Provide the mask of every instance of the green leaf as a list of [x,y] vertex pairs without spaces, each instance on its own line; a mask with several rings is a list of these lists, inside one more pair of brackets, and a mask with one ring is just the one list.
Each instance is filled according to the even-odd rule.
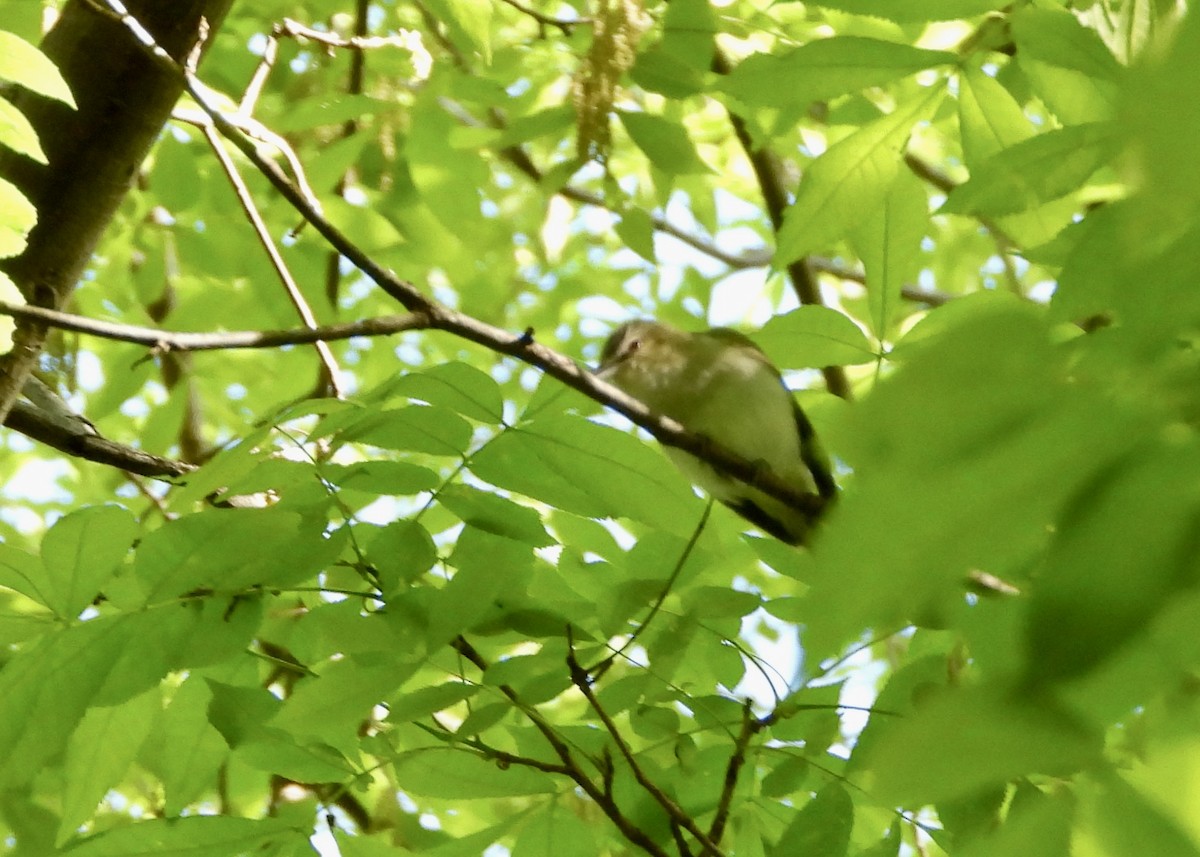
[[234,758],[261,771],[300,782],[337,782],[351,778],[358,773],[351,761],[344,755],[333,748],[319,742],[307,741],[298,741],[278,730],[268,729],[261,734],[239,746],[234,753]]
[[322,204],[325,215],[333,225],[346,235],[352,235],[357,246],[367,253],[381,253],[405,246],[408,241],[395,223],[375,207],[351,203],[340,197],[335,197],[328,200],[322,200]]
[[287,819],[252,819],[229,816],[191,816],[177,819],[149,819],[113,829],[88,838],[64,851],[72,857],[189,857],[228,857],[234,855],[278,853],[289,843],[294,847],[306,842],[310,832],[307,828],[297,828]]
[[68,737],[89,707],[119,704],[152,686],[173,670],[202,663],[214,653],[213,640],[217,633],[232,644],[215,648],[216,653],[227,658],[229,647],[244,648],[256,628],[220,621],[225,608],[214,600],[212,610],[177,604],[144,612],[96,619],[53,632],[11,658],[0,673],[0,786],[19,786],[40,771],[49,758],[62,752]]
[[491,61],[491,49],[493,5],[485,0],[430,0],[430,10],[436,19],[445,25],[448,35],[458,49],[467,52],[478,53],[486,64]]
[[1037,656],[1029,659],[1028,676],[1033,681],[1062,680],[1092,668],[1147,625],[1155,615],[1173,605],[1195,581],[1194,535],[1200,516],[1200,489],[1173,476],[1200,466],[1200,457],[1193,450],[1156,445],[1148,446],[1082,486],[1060,518],[1031,602],[1026,644]]
[[41,553],[50,607],[62,618],[73,619],[92,603],[126,556],[137,534],[137,523],[128,510],[114,505],[83,508],[60,519],[47,533],[42,542]]
[[968,182],[954,189],[941,209],[941,213],[971,214],[995,216],[1016,213],[1053,200],[1079,189],[1095,172],[1109,161],[1117,145],[1116,126],[1106,122],[1054,129],[1001,151],[981,164]]
[[1019,777],[1035,774],[1066,776],[1099,758],[1101,744],[1069,718],[985,690],[949,691],[929,701],[894,727],[871,753],[867,765],[872,773],[873,791],[883,799],[906,806],[917,806],[973,794],[986,787],[1002,784]]
[[37,212],[34,207],[14,185],[0,177],[0,259],[18,255],[24,250],[29,232],[37,222]]
[[[457,124],[452,116],[431,99],[420,101],[413,111],[405,151],[413,184],[428,209],[441,225],[455,235],[471,235],[478,239],[489,234],[489,225],[480,212],[481,186],[486,184],[486,166],[477,149],[453,148],[448,144]],[[437,0],[438,5],[476,4],[481,0]]]
[[401,654],[397,653],[382,661],[379,657],[350,656],[334,662],[321,670],[319,675],[299,683],[294,692],[269,722],[288,736],[309,736],[351,754],[355,752],[360,726],[371,714],[372,707],[391,696],[395,688],[410,677],[417,667]]
[[[974,833],[969,847],[963,851],[970,857],[1004,857],[1015,854],[1028,855],[1032,857],[1058,857],[1071,851],[1071,825],[1075,814],[1071,798],[1064,794],[1053,796],[1042,793],[1035,786],[1019,786],[1002,825],[997,823],[997,816],[993,813],[989,819],[981,820],[987,825]],[[1005,798],[1005,790],[998,790],[1001,798]],[[938,812],[941,818],[942,809],[939,805]]]
[[987,12],[1002,8],[1007,5],[999,0],[920,0],[916,2],[898,2],[894,0],[821,0],[813,5],[823,8],[900,22],[936,21],[972,18]]
[[346,465],[327,464],[321,470],[331,482],[341,488],[381,495],[408,496],[435,489],[442,481],[438,475],[428,468],[401,461],[372,461]]
[[755,337],[755,341],[781,369],[790,369],[867,363],[878,359],[874,350],[860,328],[845,314],[823,306],[809,305],[772,318]]
[[756,106],[776,107],[803,105],[884,84],[928,68],[953,64],[958,60],[954,54],[917,48],[903,44],[854,36],[837,36],[826,39],[819,39],[780,55],[761,53],[752,55],[737,66],[721,83],[721,89],[744,103]]
[[342,441],[353,441],[387,449],[421,452],[433,455],[461,456],[469,445],[473,431],[470,423],[446,408],[435,406],[411,406],[405,408],[367,412],[358,423],[350,425],[341,435]]
[[160,725],[151,754],[144,752],[139,762],[154,772],[161,780],[165,796],[164,810],[168,816],[174,817],[203,794],[227,760],[228,747],[222,736],[208,720],[208,708],[211,695],[205,680],[194,673],[177,689],[160,721]]
[[478,529],[508,538],[526,542],[535,547],[545,547],[555,543],[543,524],[541,517],[535,509],[518,504],[504,497],[463,484],[451,484],[438,493],[439,502],[465,523]]
[[703,586],[689,590],[684,600],[684,609],[687,614],[695,618],[740,616],[745,616],[761,606],[761,597],[755,593],[739,591],[723,587],[713,587]]
[[[705,87],[703,75],[694,65],[662,48],[653,48],[639,54],[636,63],[630,72],[631,79],[640,87],[651,92],[659,93],[671,98],[680,99],[689,97],[704,91]],[[668,9],[668,15],[676,7],[672,4]]]
[[49,607],[51,601],[55,600],[54,592],[49,591],[43,572],[44,568],[38,557],[4,543],[0,543],[0,585],[19,593],[44,606]]
[[825,857],[841,857],[847,853],[854,816],[854,807],[849,795],[841,784],[834,782],[825,786],[807,803],[798,811],[775,845],[768,853],[773,857],[788,857],[788,855],[819,854]]
[[412,751],[394,764],[394,775],[399,786],[408,793],[424,797],[458,800],[552,794],[558,790],[553,779],[545,773],[518,765],[502,765],[483,759],[474,753],[453,748],[437,747]]
[[1197,857],[1200,853],[1194,837],[1194,828],[1190,823],[1192,819],[1183,819],[1183,825],[1165,815],[1161,808],[1114,773],[1103,778],[1090,820],[1093,834],[1105,843],[1107,853],[1121,857],[1131,857],[1144,848],[1146,843],[1153,843],[1155,854],[1164,857]]
[[1009,148],[1034,136],[1034,128],[1015,98],[1000,82],[977,67],[971,66],[964,70],[959,79],[960,85],[958,107],[964,157],[967,167],[974,170],[999,151]]
[[638,112],[618,111],[618,115],[629,136],[655,167],[671,176],[708,173],[712,170],[699,156],[684,127],[661,116]]
[[[811,657],[823,656],[867,627],[890,628],[918,617],[933,622],[959,598],[965,574],[973,568],[1001,574],[1043,544],[1047,526],[1066,499],[1139,438],[1143,430],[1136,412],[1114,408],[1105,393],[1070,383],[1059,352],[1049,343],[1048,330],[1036,311],[1001,301],[984,301],[975,312],[924,343],[899,370],[876,386],[831,443],[856,474],[855,491],[842,497],[813,548],[815,562],[806,575],[810,584],[806,644]],[[885,571],[877,564],[881,552],[890,557]],[[922,437],[921,444],[899,443],[899,438]],[[936,310],[924,324],[931,324],[945,310]]]
[[1123,93],[1121,119],[1130,139],[1128,149],[1132,159],[1131,169],[1141,176],[1142,193],[1137,203],[1143,207],[1134,221],[1145,232],[1132,236],[1134,246],[1159,241],[1164,233],[1179,230],[1194,221],[1196,208],[1200,201],[1200,160],[1194,157],[1195,141],[1200,138],[1200,103],[1191,97],[1197,78],[1196,58],[1200,53],[1200,16],[1188,15],[1175,29],[1170,38],[1170,49],[1161,54],[1152,53]]
[[286,586],[306,580],[325,567],[340,552],[342,537],[326,538],[296,513],[273,508],[261,509],[235,508],[198,513],[169,522],[146,536],[137,553],[135,570],[148,604],[169,600],[198,589],[209,588],[235,592],[253,586]]
[[630,249],[652,264],[656,262],[654,242],[654,230],[653,223],[648,213],[638,208],[631,208],[626,210],[616,224],[614,230]]
[[400,723],[425,719],[434,714],[470,698],[476,695],[480,689],[480,685],[459,681],[452,681],[439,684],[403,690],[394,697],[389,704],[388,720],[395,723]]
[[207,719],[220,734],[230,748],[235,748],[263,734],[268,720],[280,710],[283,703],[264,688],[231,685],[207,678]]
[[68,742],[63,772],[66,785],[57,842],[60,846],[74,835],[79,828],[92,818],[100,801],[110,789],[118,785],[162,711],[162,697],[157,687],[118,706],[89,708]]
[[930,116],[943,98],[943,86],[935,86],[923,97],[915,98],[835,144],[812,164],[803,177],[795,200],[787,210],[778,234],[774,263],[779,266],[785,265],[817,249],[826,247],[844,236],[878,206],[876,201],[896,177],[903,154],[903,150],[914,125]]
[[876,338],[882,340],[888,338],[893,319],[899,311],[902,287],[915,282],[920,265],[921,242],[929,228],[928,201],[924,189],[911,173],[900,172],[883,200],[883,204],[858,226],[851,239],[864,265],[871,325]]
[[432,647],[439,646],[484,621],[525,602],[524,592],[534,560],[533,546],[467,526],[459,536],[448,562],[457,570],[449,583],[439,591],[428,631],[428,639]]
[[596,857],[599,853],[594,825],[584,822],[566,801],[551,801],[521,828],[512,847],[512,857]]
[[1124,70],[1094,30],[1086,27],[1070,12],[1064,9],[1048,9],[1025,7],[1015,11],[1010,18],[1013,39],[1016,43],[1019,65],[1039,95],[1063,122],[1071,124],[1102,121],[1113,118],[1118,91],[1118,83]]
[[437,558],[437,550],[428,531],[416,521],[397,520],[382,528],[366,545],[368,560],[379,573],[385,594],[391,594],[403,588],[403,584],[416,580],[433,566]]
[[500,722],[513,708],[512,704],[507,702],[497,702],[488,704],[476,705],[462,722],[454,734],[461,738],[465,738],[477,735]]
[[48,164],[48,160],[39,143],[36,132],[27,119],[8,101],[0,99],[0,144],[5,146],[42,164]]
[[40,50],[10,32],[0,31],[0,79],[11,81],[37,93],[75,107],[75,101],[65,81],[57,68]]
[[435,405],[449,408],[468,418],[491,424],[500,424],[503,419],[503,401],[499,385],[487,374],[467,364],[455,361],[438,365],[421,372],[405,372],[386,386],[387,395],[401,395]]
[[629,517],[676,533],[689,534],[700,516],[699,502],[683,478],[665,464],[662,457],[632,436],[570,415],[535,420],[504,432],[477,453],[470,464],[473,472],[486,481],[574,513],[590,517]]

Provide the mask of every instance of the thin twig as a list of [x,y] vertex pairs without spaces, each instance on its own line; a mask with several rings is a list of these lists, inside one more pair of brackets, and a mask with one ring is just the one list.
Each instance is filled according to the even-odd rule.
[[704,853],[717,857],[723,857],[723,853],[713,841],[679,805],[658,786],[644,771],[615,723],[602,706],[592,689],[592,678],[576,659],[573,642],[568,628],[568,646],[567,663],[572,682],[583,695],[609,734],[639,784],[664,810],[670,820],[684,829],[696,839]]
[[591,18],[561,19],[546,15],[524,5],[516,0],[503,0],[507,5],[532,18],[543,26],[552,26],[557,28],[565,35],[570,36],[576,26],[591,23]]
[[276,34],[317,42],[331,48],[350,49],[358,51],[373,50],[390,47],[399,48],[409,48],[408,36],[404,33],[387,36],[367,36],[359,31],[352,37],[343,37],[331,32],[314,29],[292,19],[285,18],[275,29]]
[[[305,327],[311,329],[317,328],[317,320],[278,249],[246,185],[213,126],[205,125],[203,132],[234,191],[239,202],[289,299]],[[327,382],[335,397],[341,399],[344,395],[339,378],[340,372],[336,359],[328,345],[323,340],[316,340],[312,343],[324,368]]]
[[647,628],[658,613],[673,587],[692,552],[709,518],[713,504],[711,497],[706,504],[702,515],[651,608],[645,618],[621,646],[595,665],[586,670],[594,681],[604,674],[616,659],[624,654]]
[[[611,774],[601,774],[605,787],[599,786],[579,767],[570,748],[535,708],[522,701],[514,689],[506,684],[498,688],[527,718],[542,735],[565,766],[567,775],[595,802],[631,844],[640,847],[653,857],[670,857],[667,852],[644,831],[635,824],[620,811],[611,792]],[[467,640],[460,636],[450,644],[465,658],[481,670],[486,670],[487,662]]]
[[743,767],[751,738],[762,728],[761,722],[756,719],[752,711],[750,700],[746,699],[743,708],[742,724],[727,765],[722,790],[712,824],[708,832],[712,841],[719,843],[722,839],[740,772]]
[[37,322],[46,326],[85,334],[116,341],[128,342],[166,351],[184,352],[275,347],[341,340],[357,337],[384,336],[406,331],[431,327],[430,319],[420,313],[397,316],[385,316],[322,326],[266,331],[233,331],[218,333],[180,332],[102,321],[68,313],[27,305],[15,305],[0,300],[0,314]]
[[[744,118],[729,108],[728,115],[736,136],[752,166],[769,218],[776,233],[781,229],[788,200],[783,168],[774,152],[764,146],[757,146],[751,136]],[[804,258],[789,262],[786,268],[799,302],[803,305],[824,305],[818,283]],[[821,369],[829,392],[844,399],[852,399],[852,391],[844,369],[840,366],[828,366]],[[712,67],[717,74],[728,75],[734,67],[719,47],[714,47]]]
[[[607,407],[612,408],[652,434],[659,442],[690,452],[719,470],[811,516],[819,516],[827,504],[821,497],[800,491],[755,462],[750,462],[702,436],[689,432],[676,421],[654,414],[646,405],[599,379],[566,356],[538,343],[529,333],[513,334],[438,303],[382,266],[331,224],[274,162],[262,156],[254,144],[208,100],[206,87],[174,62],[166,52],[154,44],[146,46],[159,64],[184,77],[185,89],[222,132],[262,173],[281,195],[301,213],[328,242],[378,286],[408,310],[427,314],[430,328],[444,330],[535,367]],[[124,21],[130,16],[119,14],[118,19]]]

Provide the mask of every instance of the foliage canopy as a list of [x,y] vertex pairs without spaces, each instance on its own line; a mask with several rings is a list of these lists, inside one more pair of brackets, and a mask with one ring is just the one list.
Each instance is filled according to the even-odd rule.
[[[48,392],[10,415],[0,466],[0,849],[14,854],[264,854],[599,855],[1080,855],[1200,855],[1198,696],[1200,604],[1200,288],[1200,20],[1163,0],[902,0],[800,2],[584,0],[265,0],[235,4],[209,35],[207,54],[75,287],[56,306],[94,324],[49,330],[37,372]],[[696,495],[655,450],[556,354],[592,362],[612,325],[642,314],[694,329],[717,323],[744,327],[787,374],[838,466],[843,494],[804,551],[767,540]],[[5,171],[17,159],[46,163],[46,135],[16,97],[0,102],[0,300],[37,298],[11,264],[55,217]],[[38,49],[46,3],[0,0],[0,79],[73,108],[72,85]],[[77,415],[72,443],[33,443],[16,420],[58,394]],[[293,329],[363,322],[319,347]],[[283,331],[268,347],[238,347],[233,331]],[[105,0],[76,0],[65,11],[119,19]]]

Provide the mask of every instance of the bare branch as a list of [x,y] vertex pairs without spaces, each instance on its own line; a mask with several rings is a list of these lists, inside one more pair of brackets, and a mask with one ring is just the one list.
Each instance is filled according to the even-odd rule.
[[[776,234],[780,230],[788,203],[787,191],[782,166],[774,152],[765,147],[756,146],[742,117],[729,109],[728,114],[735,133],[754,171],[765,206]],[[804,305],[825,305],[818,285],[805,259],[799,259],[789,263],[786,269],[800,303]],[[844,399],[852,399],[852,391],[842,366],[828,366],[821,369],[829,392]],[[729,74],[734,68],[719,47],[714,46],[712,68],[719,74]]]
[[[524,702],[510,685],[500,685],[499,689],[526,717],[542,735],[563,763],[566,773],[601,809],[631,844],[639,847],[653,857],[669,857],[668,853],[645,832],[622,813],[611,794],[611,772],[602,771],[603,786],[598,786],[579,765],[569,747],[562,738],[534,707]],[[451,642],[452,647],[479,669],[486,670],[488,663],[463,636]]]
[[373,50],[390,47],[407,49],[410,45],[406,34],[370,37],[360,34],[349,37],[342,37],[337,34],[312,28],[292,19],[284,18],[282,22],[276,26],[276,34],[320,43],[330,48],[363,50]]
[[267,331],[235,331],[220,333],[179,332],[101,321],[77,315],[31,306],[19,306],[0,301],[0,314],[35,321],[47,326],[86,334],[117,341],[129,342],[161,350],[184,352],[257,348],[266,348],[340,340],[362,336],[382,336],[430,327],[430,319],[419,313],[401,316],[387,316],[324,326]]
[[647,776],[615,723],[602,706],[592,689],[591,675],[579,664],[575,656],[573,642],[568,634],[569,644],[567,662],[573,684],[581,692],[604,726],[639,784],[663,809],[673,823],[678,825],[692,835],[702,847],[703,853],[717,857],[723,857],[723,853],[714,842],[678,804]]
[[160,457],[107,439],[94,432],[82,418],[74,424],[55,420],[31,403],[17,400],[4,422],[5,426],[71,456],[111,466],[142,476],[169,478],[182,476],[196,469],[193,465]]
[[[279,251],[246,185],[212,125],[205,125],[204,135],[229,181],[242,208],[280,281],[289,299],[306,328],[313,329],[317,327],[317,320]],[[339,378],[340,372],[336,359],[327,344],[321,340],[316,340],[312,343],[324,367],[325,381],[336,398],[343,398],[343,393]]]
[[515,0],[503,0],[507,5],[532,18],[544,27],[549,26],[556,27],[565,35],[570,36],[576,26],[590,24],[592,20],[588,18],[570,19],[561,19],[546,15]]
[[437,303],[381,265],[332,225],[274,163],[261,155],[252,141],[243,135],[207,98],[205,87],[161,50],[153,53],[157,62],[185,77],[185,88],[221,131],[261,172],[276,189],[340,253],[384,291],[411,312],[427,317],[427,327],[443,330],[534,366],[596,401],[615,410],[651,433],[660,442],[689,452],[717,469],[812,516],[819,515],[826,505],[824,498],[803,492],[756,464],[743,458],[700,435],[689,433],[676,421],[655,414],[642,403],[601,380],[568,357],[536,342],[530,330],[516,335]]
[[723,835],[740,772],[743,767],[751,738],[762,728],[762,724],[753,714],[748,698],[743,707],[742,723],[726,768],[725,778],[714,819],[710,827],[709,835],[713,841],[719,843]]

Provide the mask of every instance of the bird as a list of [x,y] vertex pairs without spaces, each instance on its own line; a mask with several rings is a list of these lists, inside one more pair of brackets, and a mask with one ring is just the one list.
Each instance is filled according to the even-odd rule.
[[[815,495],[828,502],[836,498],[837,488],[829,465],[809,421],[769,358],[746,336],[727,327],[692,333],[655,320],[636,320],[621,325],[609,337],[602,350],[597,376],[645,404],[651,411],[673,419],[690,432],[701,435],[749,461],[769,469],[777,477],[802,492]],[[721,472],[690,453],[666,446],[665,453],[691,482],[765,532],[791,545],[804,544],[814,522],[814,513],[798,510],[758,489]]]

